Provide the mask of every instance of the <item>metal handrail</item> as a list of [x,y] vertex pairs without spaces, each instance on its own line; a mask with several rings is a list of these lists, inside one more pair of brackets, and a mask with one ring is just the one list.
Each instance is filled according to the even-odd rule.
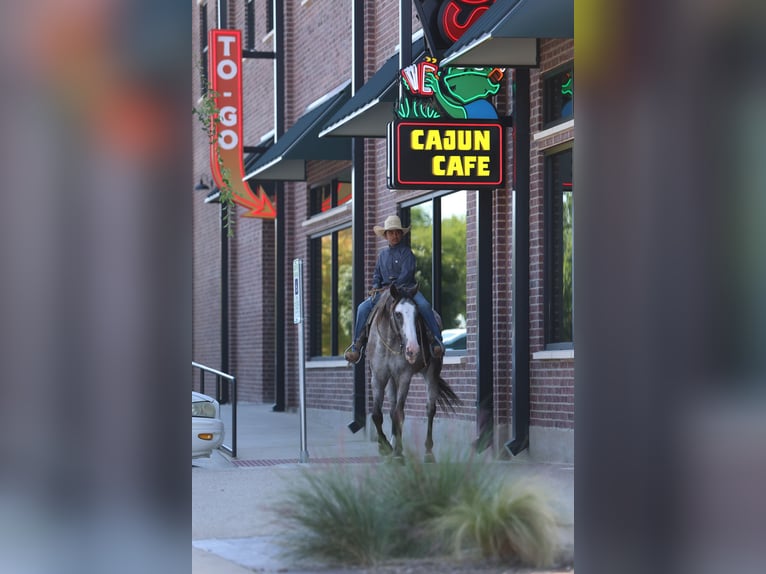
[[193,361],[191,366],[200,370],[200,392],[205,394],[204,387],[204,377],[205,371],[216,376],[216,400],[220,401],[222,384],[222,379],[228,381],[230,386],[230,400],[232,407],[231,442],[231,446],[223,443],[220,448],[226,451],[235,459],[237,455],[237,398],[236,377],[232,375]]

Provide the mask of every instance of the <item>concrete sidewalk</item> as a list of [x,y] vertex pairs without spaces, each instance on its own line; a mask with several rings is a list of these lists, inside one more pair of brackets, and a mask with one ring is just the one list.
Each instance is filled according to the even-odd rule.
[[[302,453],[300,415],[296,412],[275,413],[269,405],[239,403],[238,409],[237,459],[217,450],[210,459],[192,460],[192,574],[240,574],[256,572],[303,572],[357,572],[361,570],[330,570],[320,567],[309,569],[297,567],[281,557],[276,540],[279,533],[274,504],[283,499],[288,486],[307,470],[319,469],[328,464],[377,464],[377,446],[368,427],[353,435],[346,426],[347,421],[332,412],[309,410],[306,417],[306,451]],[[506,462],[498,462],[516,475],[533,478],[551,493],[554,507],[564,524],[561,543],[571,553],[573,544],[574,466],[533,462],[523,455]],[[405,427],[405,443],[423,443],[419,435],[424,436],[425,422],[413,418]],[[450,433],[448,420],[438,421],[440,426],[436,426],[434,437],[437,461],[440,443],[445,449]],[[228,431],[230,412],[225,405],[222,412]],[[308,454],[308,461],[301,463],[302,454]],[[224,443],[231,445],[230,434]]]

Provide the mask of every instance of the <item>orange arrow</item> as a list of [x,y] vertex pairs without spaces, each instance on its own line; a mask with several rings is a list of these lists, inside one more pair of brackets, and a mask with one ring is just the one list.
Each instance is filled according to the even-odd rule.
[[238,204],[249,210],[241,216],[245,217],[271,219],[276,218],[276,211],[268,196],[262,187],[258,184],[256,193],[252,194],[248,197],[243,197],[236,195],[233,196],[234,201]]

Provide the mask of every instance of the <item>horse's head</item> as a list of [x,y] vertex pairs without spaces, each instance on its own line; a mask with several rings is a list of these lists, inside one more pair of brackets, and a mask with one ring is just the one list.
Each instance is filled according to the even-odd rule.
[[417,306],[412,298],[417,290],[417,285],[411,293],[398,288],[392,284],[390,290],[393,299],[392,312],[392,318],[401,337],[403,350],[406,360],[411,364],[415,363],[420,353],[420,349],[417,338],[416,322],[417,314]]

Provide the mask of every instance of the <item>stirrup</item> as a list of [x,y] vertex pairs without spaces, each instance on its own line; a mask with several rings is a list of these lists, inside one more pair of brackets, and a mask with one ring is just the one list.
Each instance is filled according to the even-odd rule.
[[354,344],[353,344],[347,348],[344,353],[344,357],[349,363],[356,364],[361,360],[363,353],[364,349],[364,345],[361,346],[360,350],[357,350]]

